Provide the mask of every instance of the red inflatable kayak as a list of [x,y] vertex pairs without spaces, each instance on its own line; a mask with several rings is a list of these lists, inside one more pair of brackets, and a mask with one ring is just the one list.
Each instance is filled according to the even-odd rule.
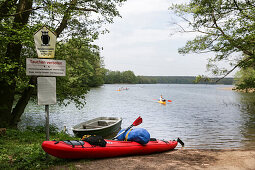
[[109,140],[105,140],[107,143],[105,147],[91,145],[84,141],[45,141],[41,144],[44,151],[51,155],[59,158],[70,159],[93,158],[104,158],[121,156],[130,155],[141,155],[154,153],[166,151],[174,149],[177,145],[177,141],[173,140],[174,141],[164,141],[160,140],[150,141],[145,145],[142,145],[136,142],[132,141],[121,141]]

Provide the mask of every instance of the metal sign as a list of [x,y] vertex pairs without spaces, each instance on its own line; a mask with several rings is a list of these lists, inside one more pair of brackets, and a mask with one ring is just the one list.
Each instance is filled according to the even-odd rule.
[[66,74],[66,61],[64,60],[57,60],[47,59],[43,59],[27,58],[26,61],[26,75],[33,76],[65,76]]
[[56,104],[56,77],[39,77],[37,78],[38,94],[38,105],[43,105]]
[[38,54],[38,58],[54,58],[55,52],[56,37],[55,33],[50,30],[45,26],[42,27],[42,28],[37,31],[34,35],[34,39],[37,53]]

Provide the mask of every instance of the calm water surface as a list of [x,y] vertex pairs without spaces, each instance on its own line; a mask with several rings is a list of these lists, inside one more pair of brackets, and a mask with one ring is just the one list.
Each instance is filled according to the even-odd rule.
[[[99,88],[92,89],[86,96],[87,105],[82,109],[78,110],[73,103],[66,107],[62,107],[55,105],[50,106],[50,123],[56,125],[59,129],[63,129],[63,125],[68,127],[68,133],[72,134],[71,127],[81,122],[100,116],[114,116],[123,118],[122,128],[129,126],[139,115],[143,118],[143,122],[139,127],[147,129],[152,136],[161,139],[175,139],[179,137],[185,142],[186,148],[226,149],[229,148],[240,148],[242,149],[251,148],[255,149],[255,94],[246,94],[222,89],[232,86],[220,85],[190,85],[170,84],[136,85],[121,85],[105,85]],[[44,106],[40,106],[30,103],[25,112],[19,125],[21,128],[31,124],[33,126],[45,124],[45,115]],[[173,100],[165,105],[156,102],[161,93],[165,99]],[[121,87],[129,88],[129,90],[119,91],[116,90]]]

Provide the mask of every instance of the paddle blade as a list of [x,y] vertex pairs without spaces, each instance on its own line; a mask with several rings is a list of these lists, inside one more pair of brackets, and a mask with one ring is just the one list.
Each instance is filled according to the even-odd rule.
[[132,125],[135,126],[140,125],[142,122],[142,118],[139,116],[133,123]]
[[184,143],[181,139],[177,138],[177,142],[181,144],[182,146],[183,147],[184,147]]
[[168,100],[168,102],[173,102],[170,100]]

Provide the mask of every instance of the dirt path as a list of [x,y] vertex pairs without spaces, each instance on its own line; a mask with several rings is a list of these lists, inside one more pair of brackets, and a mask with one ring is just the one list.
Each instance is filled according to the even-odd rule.
[[168,169],[175,170],[175,169],[180,170],[195,169],[200,170],[204,169],[221,170],[255,170],[255,150],[188,150],[190,149],[184,150],[180,149],[172,151],[156,154],[140,156],[134,156],[113,158],[93,160],[81,162],[82,161],[74,162],[70,165],[55,167],[51,169],[75,169],[98,170],[136,170],[164,170]]

